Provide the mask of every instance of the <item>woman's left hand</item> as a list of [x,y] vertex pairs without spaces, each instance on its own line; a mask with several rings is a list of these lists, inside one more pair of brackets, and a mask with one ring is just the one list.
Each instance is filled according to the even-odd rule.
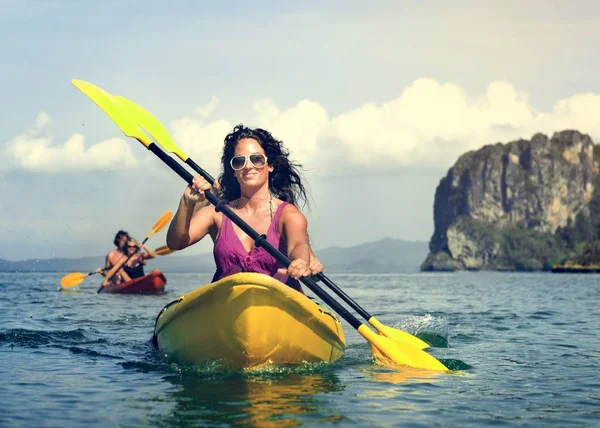
[[304,259],[294,259],[290,264],[287,269],[283,268],[278,269],[279,274],[286,274],[292,277],[297,280],[303,276],[308,276],[312,273],[309,265]]

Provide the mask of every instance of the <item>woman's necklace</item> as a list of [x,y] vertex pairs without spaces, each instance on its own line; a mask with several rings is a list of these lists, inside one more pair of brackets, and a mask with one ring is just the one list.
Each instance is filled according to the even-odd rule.
[[[270,219],[272,222],[273,218],[273,204],[272,200],[273,200],[271,191],[270,193],[269,191],[269,203]],[[237,211],[239,210],[239,206],[241,199],[241,195],[237,202],[235,207],[235,211]]]

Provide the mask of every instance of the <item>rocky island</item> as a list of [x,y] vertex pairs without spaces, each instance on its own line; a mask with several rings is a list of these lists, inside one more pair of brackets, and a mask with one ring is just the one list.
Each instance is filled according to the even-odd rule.
[[573,130],[555,133],[551,138],[538,133],[529,140],[522,139],[505,144],[499,143],[485,146],[478,150],[463,154],[436,187],[434,203],[434,232],[429,244],[429,254],[420,268],[425,271],[480,270],[523,270],[528,271],[557,269],[561,266],[578,266],[591,269],[600,264],[600,149],[589,136]]

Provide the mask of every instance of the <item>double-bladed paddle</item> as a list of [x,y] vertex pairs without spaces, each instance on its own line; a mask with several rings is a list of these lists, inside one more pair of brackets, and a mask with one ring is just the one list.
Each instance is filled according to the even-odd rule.
[[[184,168],[166,153],[143,132],[140,126],[157,139],[153,132],[159,134],[156,123],[160,124],[151,114],[134,103],[121,97],[116,97],[91,83],[73,79],[73,84],[98,105],[115,123],[127,136],[135,138],[143,144],[190,185],[194,177]],[[391,363],[433,370],[448,370],[442,363],[418,347],[408,344],[400,345],[393,340],[374,332],[350,313],[309,277],[303,277],[299,280],[304,284],[362,335],[377,351],[379,359],[383,357]],[[227,202],[220,199],[208,190],[205,194],[206,199],[215,206],[216,211],[220,211],[234,222],[242,230],[255,241],[256,245],[263,248],[285,267],[289,266],[290,260],[267,241],[265,236],[259,234],[238,216],[227,206]],[[166,131],[161,136],[161,143],[167,150],[174,153],[211,183],[215,180],[194,162],[172,142],[172,138],[166,138],[164,134],[169,135]],[[148,118],[154,119],[152,123]]]

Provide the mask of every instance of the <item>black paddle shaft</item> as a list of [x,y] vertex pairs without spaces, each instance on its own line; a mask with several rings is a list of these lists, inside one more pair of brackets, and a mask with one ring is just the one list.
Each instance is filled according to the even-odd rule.
[[[215,210],[224,214],[242,230],[255,241],[256,246],[263,248],[281,264],[287,268],[291,263],[290,259],[283,254],[276,248],[268,242],[265,235],[259,234],[243,220],[228,206],[226,201],[222,200],[208,190],[205,194],[206,199],[215,206]],[[309,277],[305,276],[299,279],[305,285],[351,325],[356,329],[363,324],[328,294],[313,280]],[[166,153],[155,143],[152,143],[146,147],[151,151],[183,179],[190,185],[193,181],[193,176],[182,166],[170,156]],[[210,183],[214,183],[214,178],[189,158],[185,162],[200,174]]]

